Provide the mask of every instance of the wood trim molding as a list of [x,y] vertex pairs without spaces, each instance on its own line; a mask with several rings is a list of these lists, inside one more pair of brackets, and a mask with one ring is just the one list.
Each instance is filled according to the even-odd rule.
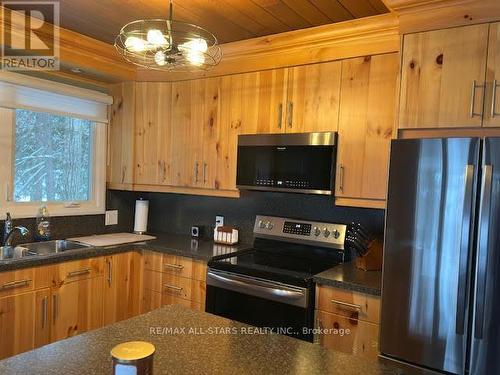
[[149,70],[139,69],[137,79],[141,81],[173,81],[225,75],[315,63],[323,62],[367,55],[398,52],[400,45],[400,37],[397,17],[391,13],[360,19],[266,36],[226,44],[222,45],[223,58],[220,64],[211,70],[202,74],[184,73],[172,73]]
[[496,0],[384,0],[387,7],[393,12],[398,15],[401,34],[461,26],[489,22],[500,20],[500,1]]
[[208,196],[213,196],[233,198],[240,198],[240,190],[221,190],[197,188],[176,186],[158,185],[136,184],[115,184],[107,183],[107,188],[113,190],[127,190],[139,192],[156,192],[169,193],[186,194]]
[[365,208],[384,209],[386,208],[386,201],[384,200],[362,199],[360,198],[351,198],[335,197],[335,206],[345,206]]

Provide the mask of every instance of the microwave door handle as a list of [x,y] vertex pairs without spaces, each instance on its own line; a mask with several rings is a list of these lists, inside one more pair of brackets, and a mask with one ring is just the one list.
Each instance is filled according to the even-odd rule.
[[465,172],[465,178],[464,183],[465,187],[464,196],[464,203],[462,225],[460,235],[459,271],[457,294],[456,321],[456,334],[460,335],[464,334],[467,290],[466,286],[470,247],[470,235],[472,215],[473,199],[474,165],[466,165]]
[[480,210],[479,217],[480,218],[478,236],[477,282],[476,298],[475,303],[475,309],[474,336],[477,339],[483,339],[484,319],[485,302],[486,294],[487,270],[489,243],[489,235],[491,200],[492,176],[492,165],[483,165],[483,175]]

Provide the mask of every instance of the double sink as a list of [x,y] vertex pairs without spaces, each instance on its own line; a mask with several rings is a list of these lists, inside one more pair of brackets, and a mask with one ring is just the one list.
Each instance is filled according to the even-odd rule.
[[40,256],[87,248],[92,246],[69,240],[54,240],[52,241],[38,242],[22,244],[15,246],[4,246],[0,247],[0,261],[4,260],[17,259],[29,256]]

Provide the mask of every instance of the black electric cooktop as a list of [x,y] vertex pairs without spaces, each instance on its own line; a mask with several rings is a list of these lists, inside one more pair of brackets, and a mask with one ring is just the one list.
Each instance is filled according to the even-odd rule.
[[308,286],[312,281],[314,275],[343,262],[344,253],[333,249],[329,249],[318,247],[264,239],[256,239],[253,248],[213,258],[208,264],[209,268],[276,281],[299,286]]

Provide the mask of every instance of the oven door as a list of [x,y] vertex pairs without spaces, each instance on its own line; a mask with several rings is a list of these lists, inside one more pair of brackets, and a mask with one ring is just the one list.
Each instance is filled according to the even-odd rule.
[[207,276],[207,288],[206,311],[214,314],[255,326],[270,328],[274,332],[298,338],[312,342],[313,338],[312,332],[314,315],[314,288],[304,288],[218,270],[209,269]]

